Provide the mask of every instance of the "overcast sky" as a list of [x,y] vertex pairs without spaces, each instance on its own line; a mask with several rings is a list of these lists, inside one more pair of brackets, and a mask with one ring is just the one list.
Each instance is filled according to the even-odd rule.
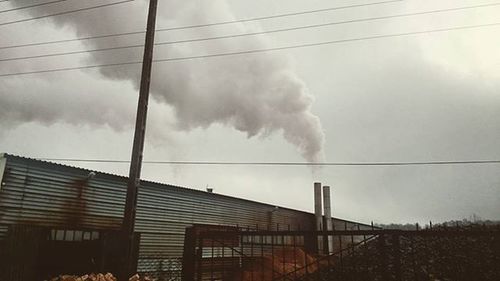
[[[296,162],[314,161],[353,162],[500,160],[500,39],[498,26],[368,40],[244,55],[154,63],[144,160]],[[315,170],[305,167],[251,166],[178,166],[145,164],[143,168],[143,179],[201,189],[211,186],[215,192],[308,211],[313,211],[313,181],[331,185],[334,216],[365,222],[421,222],[468,218],[473,214],[486,219],[500,219],[500,165],[407,166],[401,167],[326,167]],[[140,65],[22,75],[0,76],[0,151],[30,157],[102,159],[130,159]],[[438,13],[338,25],[263,35],[157,46],[154,58],[160,59],[259,49],[483,24],[500,23],[499,5]],[[112,2],[119,0],[70,1],[9,12],[2,11],[43,2],[39,0],[15,0],[0,2],[0,47],[28,43],[142,30],[145,26],[147,1],[139,0],[99,9],[12,24],[6,22]],[[478,0],[408,0],[397,2],[272,19],[157,33],[156,42],[172,41],[269,30],[357,19],[480,5],[495,2]],[[163,28],[228,21],[366,3],[371,1],[225,0],[160,0],[157,28]],[[137,48],[33,59],[0,62],[0,74],[141,60],[142,50]],[[143,34],[20,48],[0,49],[0,59],[43,54],[84,50],[143,43]],[[126,164],[68,163],[76,166],[125,175],[129,172]]]

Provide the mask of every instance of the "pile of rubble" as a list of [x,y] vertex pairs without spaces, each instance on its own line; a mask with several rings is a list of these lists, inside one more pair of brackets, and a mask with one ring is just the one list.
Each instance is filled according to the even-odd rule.
[[[68,275],[61,275],[57,277],[50,279],[50,281],[118,281],[116,277],[112,276],[114,275],[110,273],[103,274],[101,273],[97,274],[91,273],[93,274],[87,274],[82,276]],[[156,280],[149,277],[145,276],[142,277],[137,274],[128,279],[130,280],[128,281],[156,281]]]
[[[244,259],[244,270],[240,276],[233,276],[231,280],[241,281],[264,280],[285,280],[287,279],[294,280],[299,277],[303,277],[318,270],[318,261],[313,257],[300,248],[285,247],[280,249],[274,249],[273,254],[274,255],[266,254],[261,257],[255,257],[246,261]],[[306,264],[308,265],[306,274]]]
[[61,275],[57,277],[51,279],[50,281],[117,281],[117,278],[112,275],[113,274],[109,273],[104,274],[101,273],[97,274],[89,274],[81,276],[69,275]]
[[156,279],[151,278],[147,276],[145,276],[141,277],[137,274],[133,276],[128,280],[131,281],[156,281]]

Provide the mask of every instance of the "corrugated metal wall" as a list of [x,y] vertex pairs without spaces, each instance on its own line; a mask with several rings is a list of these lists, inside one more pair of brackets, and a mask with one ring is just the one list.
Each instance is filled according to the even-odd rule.
[[[126,191],[126,178],[97,172],[94,177],[89,177],[89,170],[82,169],[30,159],[9,155],[3,155],[7,160],[0,191],[0,239],[4,236],[9,224],[26,224],[65,228],[116,229],[120,226],[123,213]],[[151,270],[147,262],[154,258],[163,267],[182,256],[184,232],[186,227],[195,224],[229,225],[254,228],[258,225],[260,229],[270,226],[274,230],[278,224],[284,227],[310,229],[314,228],[314,215],[303,212],[221,195],[151,182],[143,182],[139,192],[136,225],[136,231],[141,232],[140,258],[139,265],[145,270]]]

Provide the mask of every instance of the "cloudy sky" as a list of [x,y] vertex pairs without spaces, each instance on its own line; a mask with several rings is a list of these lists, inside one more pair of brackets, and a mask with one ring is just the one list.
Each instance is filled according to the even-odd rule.
[[[499,24],[485,27],[366,40],[358,40],[312,47],[239,55],[154,63],[144,160],[276,162],[366,162],[500,160],[500,79]],[[30,157],[128,160],[130,156],[137,99],[140,65],[83,69],[44,73],[7,75],[17,73],[142,60],[142,48],[136,48],[17,60],[11,58],[142,44],[143,34],[15,48],[1,48],[7,46],[145,30],[147,0],[137,0],[107,7],[29,21],[13,22],[39,16],[121,1],[117,0],[64,1],[28,9],[17,8],[52,1],[44,0],[0,1],[0,151]],[[335,216],[366,222],[420,222],[467,218],[474,214],[486,219],[500,219],[500,164],[433,166],[339,166],[322,168],[267,166],[179,166],[146,164],[143,168],[144,179],[201,189],[213,187],[215,192],[308,211],[313,209],[312,185],[315,180],[333,186],[333,210]],[[487,24],[500,23],[500,6],[492,0],[404,0],[387,3],[237,23],[157,32],[156,43],[240,34],[328,23],[476,6],[472,8],[343,24],[258,35],[155,46],[155,59],[159,60],[280,47],[349,39]],[[157,28],[168,28],[255,18],[384,1],[324,0],[253,0],[160,0]],[[76,166],[125,175],[128,171],[128,164],[68,163]]]

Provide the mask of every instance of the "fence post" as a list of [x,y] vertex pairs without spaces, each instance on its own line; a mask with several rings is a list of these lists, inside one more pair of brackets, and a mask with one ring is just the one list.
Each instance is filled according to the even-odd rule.
[[380,273],[383,281],[384,280],[390,280],[390,276],[388,270],[388,257],[386,251],[386,246],[385,235],[381,232],[378,237],[378,249],[380,257]]
[[197,281],[201,281],[203,276],[203,243],[203,238],[199,236],[197,237],[198,243],[198,247],[196,250],[196,258],[197,262],[195,268],[195,270],[197,274],[196,279],[197,277]]
[[319,232],[313,232],[309,231],[303,234],[305,235],[303,236],[304,240],[304,248],[305,252],[311,255],[317,254],[319,249],[317,236]]
[[394,264],[394,279],[398,281],[401,281],[402,276],[401,267],[401,254],[400,249],[401,251],[400,244],[400,235],[398,234],[393,234],[392,240]]
[[185,233],[185,238],[183,255],[182,266],[182,281],[195,281],[195,272],[197,255],[196,248],[196,233],[193,227],[189,227],[191,228],[186,228]]

